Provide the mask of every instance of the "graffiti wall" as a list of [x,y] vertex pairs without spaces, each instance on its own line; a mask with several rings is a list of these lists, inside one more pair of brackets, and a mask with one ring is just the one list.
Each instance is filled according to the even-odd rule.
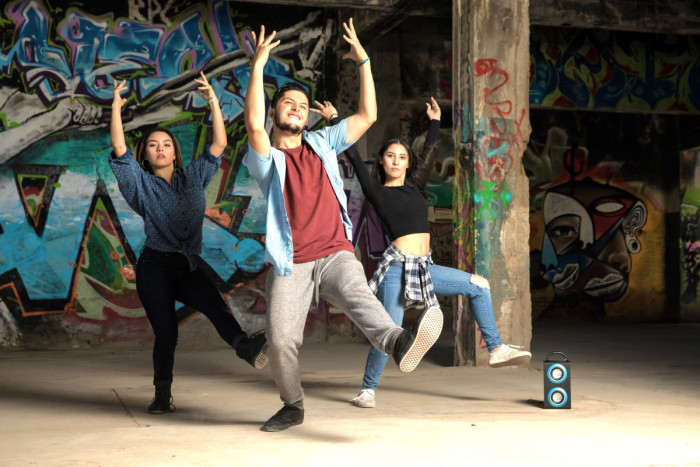
[[[246,146],[242,107],[249,74],[250,32],[273,18],[282,43],[266,66],[266,90],[268,97],[283,83],[297,80],[315,95],[324,91],[324,68],[337,25],[322,11],[313,9],[253,6],[220,0],[167,2],[128,0],[101,5],[94,2],[17,0],[4,3],[0,16],[0,260],[0,345],[88,345],[150,338],[150,328],[135,290],[134,264],[145,241],[142,219],[130,209],[121,195],[108,162],[111,151],[109,127],[113,80],[126,80],[129,90],[123,117],[128,144],[133,146],[144,126],[158,123],[170,127],[179,141],[185,165],[201,154],[211,135],[209,108],[195,90],[194,78],[204,71],[218,96],[226,122],[229,144],[220,169],[208,188],[204,238],[203,264],[245,329],[252,331],[263,327],[265,268],[263,258],[265,203],[256,184],[240,161]],[[348,166],[344,168],[353,221],[362,227],[365,215],[360,191]],[[324,309],[312,309],[306,333],[323,339],[329,319]],[[376,239],[358,227],[354,242],[366,249],[357,254],[371,256]],[[178,304],[177,313],[183,327],[197,311]],[[314,113],[309,125],[321,125]]]
[[533,105],[547,107],[625,111],[686,112],[700,112],[700,36],[651,34],[593,29],[538,28],[531,28],[531,74],[530,101]]
[[[674,192],[678,185],[680,151],[693,146],[700,109],[700,39],[696,36],[658,35],[616,31],[562,29],[537,27],[531,30],[531,76],[530,95],[533,132],[524,159],[531,189],[531,282],[534,319],[596,319],[612,318],[641,321],[668,319],[673,310],[668,310],[678,275],[667,270],[676,267],[666,235],[676,235],[678,228],[667,221],[678,209]],[[692,271],[686,281],[692,285]]]
[[675,229],[667,223],[668,212],[673,209],[667,183],[668,178],[677,179],[679,150],[685,142],[677,137],[700,124],[700,117],[685,117],[532,110],[533,132],[524,160],[531,187],[531,282],[533,301],[533,316],[542,319],[573,319],[596,320],[612,318],[634,321],[664,320],[667,316],[666,302],[669,286],[667,235]]
[[698,287],[700,283],[700,147],[681,152],[681,194],[682,192],[680,215],[680,272],[681,276],[680,285],[680,319],[690,321],[700,321],[700,300]]

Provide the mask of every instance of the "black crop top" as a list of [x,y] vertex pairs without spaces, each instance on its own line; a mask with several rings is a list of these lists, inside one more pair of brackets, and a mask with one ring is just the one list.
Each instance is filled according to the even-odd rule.
[[[430,120],[430,127],[422,150],[417,159],[417,165],[410,179],[406,179],[403,186],[384,186],[373,178],[359,152],[354,145],[345,151],[345,155],[353,166],[365,197],[372,205],[387,229],[392,241],[400,237],[415,233],[430,233],[430,228],[428,220],[428,204],[423,194],[430,173],[434,164],[439,140],[439,120]],[[330,122],[334,124],[339,120],[334,119]]]

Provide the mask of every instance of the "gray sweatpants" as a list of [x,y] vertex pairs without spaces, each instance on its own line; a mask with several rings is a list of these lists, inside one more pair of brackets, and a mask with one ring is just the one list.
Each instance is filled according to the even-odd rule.
[[301,382],[298,360],[298,350],[302,343],[306,318],[317,287],[319,296],[335,305],[352,320],[378,350],[391,354],[396,340],[402,331],[392,320],[369,287],[361,264],[351,252],[341,251],[315,261],[294,264],[291,275],[279,276],[271,269],[267,277],[267,324],[266,335],[269,346],[268,352],[271,369],[282,400],[286,404],[302,406],[304,395]]

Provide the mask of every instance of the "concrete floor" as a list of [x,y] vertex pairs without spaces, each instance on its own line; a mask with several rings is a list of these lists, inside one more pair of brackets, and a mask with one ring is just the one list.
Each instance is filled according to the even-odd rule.
[[[204,351],[178,350],[174,392],[177,413],[155,416],[144,413],[152,396],[150,349],[97,349],[58,351],[0,351],[0,466],[266,465],[514,465],[677,466],[700,465],[700,324],[603,324],[535,325],[532,345],[533,359],[530,368],[493,369],[444,366],[451,361],[450,338],[441,339],[412,374],[402,374],[392,362],[383,377],[375,409],[358,409],[346,402],[358,392],[367,346],[362,344],[307,344],[300,354],[306,398],[306,419],[304,424],[280,433],[261,433],[259,426],[282,406],[268,368],[257,372],[224,348]],[[573,404],[572,410],[543,410],[543,358],[551,350],[565,351],[571,361]]]

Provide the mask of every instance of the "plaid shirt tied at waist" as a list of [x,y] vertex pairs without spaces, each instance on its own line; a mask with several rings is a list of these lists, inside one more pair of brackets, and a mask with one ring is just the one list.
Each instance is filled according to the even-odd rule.
[[392,243],[385,251],[372,278],[369,280],[369,285],[373,292],[376,294],[379,285],[383,280],[391,265],[396,262],[404,262],[405,288],[405,296],[407,300],[411,300],[424,301],[426,307],[439,306],[437,298],[435,294],[432,280],[428,269],[428,265],[433,263],[431,256],[431,252],[424,256],[420,257],[413,255],[405,255]]

